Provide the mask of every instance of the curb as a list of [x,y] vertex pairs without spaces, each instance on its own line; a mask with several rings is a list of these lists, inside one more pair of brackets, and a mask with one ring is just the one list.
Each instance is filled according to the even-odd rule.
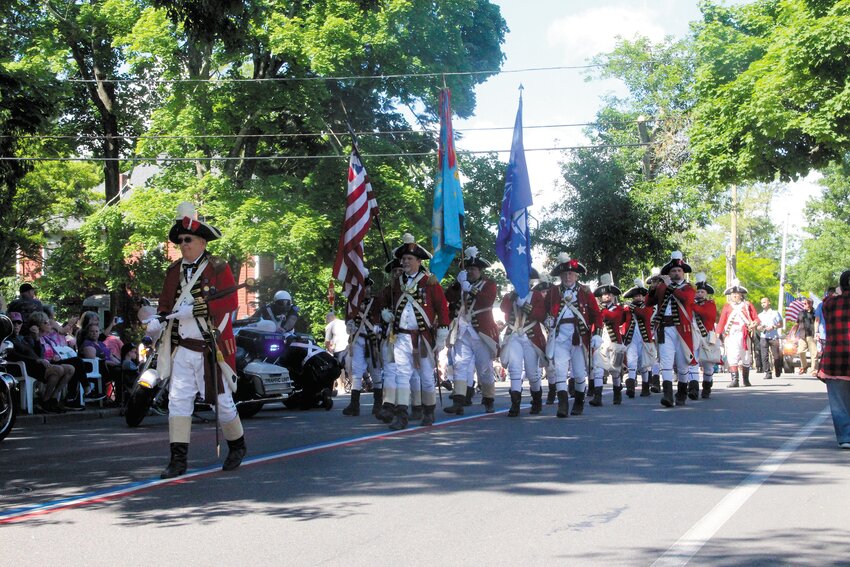
[[70,411],[63,414],[56,414],[52,413],[31,415],[27,414],[18,414],[16,422],[16,425],[26,426],[33,425],[53,423],[60,423],[93,420],[120,416],[123,408],[86,408],[85,410],[73,412]]

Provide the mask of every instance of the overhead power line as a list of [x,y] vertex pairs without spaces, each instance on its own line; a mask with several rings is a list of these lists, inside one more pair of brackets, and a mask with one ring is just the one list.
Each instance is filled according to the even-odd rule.
[[[290,156],[272,155],[274,156],[218,157],[174,157],[170,156],[150,157],[141,157],[137,156],[121,158],[87,157],[82,156],[68,157],[50,157],[44,156],[0,157],[0,161],[54,161],[63,162],[80,161],[101,162],[112,161],[135,162],[185,162],[208,161],[280,161],[303,160],[338,159],[348,159],[349,155],[294,155]],[[534,148],[525,148],[526,152],[578,150],[582,149],[599,150],[606,149],[650,146],[654,143],[634,143],[632,144],[608,144],[573,146],[565,146]],[[437,156],[437,151],[427,152],[391,153],[361,154],[365,158],[412,157]],[[502,150],[456,150],[460,154],[510,153],[510,149]]]
[[602,64],[586,64],[588,65],[539,67],[504,70],[460,71],[366,75],[328,76],[280,77],[258,78],[243,78],[221,77],[202,79],[188,79],[184,78],[174,79],[149,79],[141,77],[118,79],[88,79],[68,78],[63,81],[74,83],[94,83],[98,82],[167,84],[178,83],[265,83],[313,81],[343,81],[366,80],[380,80],[406,78],[421,78],[438,77],[505,74],[562,70],[577,70],[600,67]]

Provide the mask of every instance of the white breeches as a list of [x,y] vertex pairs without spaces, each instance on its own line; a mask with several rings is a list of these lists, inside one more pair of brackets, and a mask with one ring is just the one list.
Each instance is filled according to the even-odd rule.
[[[172,375],[169,388],[169,416],[189,416],[193,415],[196,396],[199,392],[204,392],[204,354],[178,347],[173,358]],[[217,396],[217,403],[215,407],[221,423],[227,423],[239,417],[230,391],[225,387],[222,393]]]
[[475,373],[478,377],[479,384],[495,384],[492,353],[485,343],[480,339],[474,331],[467,331],[462,334],[455,344],[454,351],[454,381],[465,381],[468,387],[473,387]]
[[626,359],[629,379],[636,379],[637,374],[641,372],[642,382],[647,381],[645,374],[654,364],[657,364],[657,360],[645,360],[644,342],[642,336],[637,330],[633,335],[632,342],[627,346]]
[[673,381],[673,368],[675,364],[679,380],[686,382],[692,380],[698,380],[698,365],[695,364],[691,365],[688,357],[685,352],[686,346],[681,343],[681,338],[675,326],[667,326],[663,328],[665,342],[658,345],[660,364],[660,369],[663,381]]
[[414,358],[411,336],[406,334],[397,334],[393,350],[396,370],[394,383],[387,383],[385,376],[385,386],[396,388],[398,404],[404,405],[409,403],[409,393],[415,390],[414,404],[419,405],[419,392],[421,392],[421,405],[434,405],[436,401],[436,391],[434,377],[434,363],[429,355],[421,356],[426,351],[420,350],[420,357]]
[[566,390],[566,383],[568,376],[575,380],[575,391],[583,393],[586,389],[587,372],[586,351],[583,344],[573,345],[572,340],[573,332],[571,324],[561,325],[561,331],[555,339],[554,351],[555,377],[556,391]]
[[506,346],[510,349],[509,356],[508,370],[510,377],[510,390],[521,392],[523,375],[525,376],[529,383],[530,390],[537,391],[541,389],[541,376],[538,352],[525,334],[520,335],[513,335]]
[[369,372],[372,382],[374,388],[382,388],[382,374],[379,369],[371,365],[371,360],[366,357],[366,337],[358,336],[353,343],[351,351],[352,389],[357,390],[362,390],[362,381],[365,374]]
[[724,340],[724,346],[727,359],[727,363],[729,367],[750,367],[752,362],[752,354],[750,350],[746,350],[743,345],[744,335],[744,327],[740,325],[733,325]]

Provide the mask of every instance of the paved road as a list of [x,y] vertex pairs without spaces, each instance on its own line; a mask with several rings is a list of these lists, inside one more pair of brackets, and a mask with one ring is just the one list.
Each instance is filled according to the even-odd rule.
[[[175,483],[156,480],[167,459],[167,426],[164,418],[148,418],[140,429],[128,430],[120,417],[41,424],[25,420],[0,447],[0,531],[5,565],[235,565],[652,565],[849,565],[850,554],[846,528],[850,519],[850,451],[838,450],[829,417],[824,386],[814,379],[791,377],[728,391],[721,375],[714,398],[669,410],[661,409],[658,395],[610,406],[610,389],[603,408],[588,408],[582,418],[555,419],[553,406],[545,406],[544,415],[508,419],[503,412],[484,417],[478,405],[461,420],[440,419],[436,427],[393,434],[369,416],[346,418],[339,413],[347,401],[342,395],[331,412],[267,408],[245,423],[251,461],[233,473],[217,472],[212,427],[195,424],[189,465],[200,473]],[[507,409],[507,388],[501,384],[496,407]]]

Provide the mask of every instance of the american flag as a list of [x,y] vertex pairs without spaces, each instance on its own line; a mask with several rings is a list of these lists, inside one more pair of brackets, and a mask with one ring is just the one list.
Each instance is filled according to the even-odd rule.
[[338,250],[333,269],[333,276],[344,284],[343,292],[352,309],[358,309],[365,293],[364,281],[368,274],[364,261],[363,238],[371,225],[372,217],[378,214],[377,203],[367,173],[356,152],[352,152],[349,163],[346,208],[341,234],[339,239]]
[[799,314],[805,307],[805,304],[802,298],[795,298],[791,293],[785,292],[786,313],[785,316],[786,321],[796,322]]

